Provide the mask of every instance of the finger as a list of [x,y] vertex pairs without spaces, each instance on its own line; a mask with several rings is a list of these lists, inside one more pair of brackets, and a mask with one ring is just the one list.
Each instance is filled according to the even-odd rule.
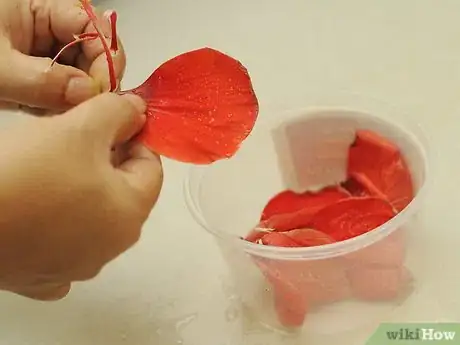
[[20,108],[20,105],[16,103],[12,102],[2,101],[0,99],[0,109],[3,110],[15,110]]
[[84,103],[68,112],[70,119],[72,128],[77,128],[84,133],[87,133],[86,137],[96,142],[101,143],[103,149],[107,148],[111,149],[116,146],[127,141],[140,131],[145,121],[145,116],[144,114],[146,106],[144,102],[140,97],[133,95],[125,95],[121,96],[113,93],[104,93]]
[[[84,69],[98,84],[100,91],[106,91],[110,89],[110,84],[109,71],[106,58],[105,53],[102,53],[94,59],[90,64],[89,69]],[[113,57],[113,63],[115,75],[117,81],[117,85],[119,85],[124,75],[126,64],[126,58],[122,47],[120,42],[119,46],[121,48]]]
[[[36,15],[35,35],[36,39],[34,43],[46,42],[48,46],[50,34],[56,41],[66,44],[74,40],[74,35],[82,34],[90,21],[84,10],[78,4],[79,0],[61,0],[59,1],[34,1],[31,5],[31,9]],[[43,47],[42,50],[46,50],[47,47]]]
[[99,91],[93,80],[85,73],[77,68],[56,64],[50,69],[51,64],[51,60],[47,58],[32,57],[13,50],[8,50],[0,56],[0,98],[6,101],[22,104],[31,107],[54,109],[67,109],[88,99],[96,95]]
[[36,300],[45,301],[56,301],[62,299],[67,296],[71,289],[71,283],[62,283],[60,284],[49,284],[11,289],[11,291],[19,295]]
[[146,211],[149,212],[156,202],[162,189],[163,179],[163,171],[160,157],[149,150],[139,143],[134,143],[129,153],[129,158],[122,163],[118,168],[124,175],[127,181],[132,188],[137,191],[143,202]]
[[21,111],[22,112],[28,115],[31,115],[41,117],[46,117],[53,116],[58,114],[58,112],[51,111],[47,109],[44,108],[30,107],[22,105],[20,105],[19,108]]

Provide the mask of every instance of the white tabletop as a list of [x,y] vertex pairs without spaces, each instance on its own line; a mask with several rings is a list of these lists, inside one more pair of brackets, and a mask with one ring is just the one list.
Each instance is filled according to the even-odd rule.
[[[457,266],[460,261],[460,212],[454,209],[460,200],[456,187],[460,176],[460,120],[455,119],[460,116],[460,1],[412,0],[400,1],[336,0],[308,1],[303,0],[227,1],[205,0],[106,0],[101,6],[116,8],[119,13],[119,29],[129,58],[124,88],[136,87],[161,63],[180,53],[204,46],[215,47],[241,60],[249,70],[261,105],[260,117],[287,109],[305,106],[307,95],[322,90],[344,90],[379,98],[406,110],[410,117],[426,130],[431,141],[435,182],[429,194],[428,206],[421,216],[426,230],[419,235],[424,236],[426,276],[418,292],[386,319],[404,321],[460,321],[460,271]],[[182,185],[188,166],[165,160],[165,183],[161,198],[146,225],[141,241],[134,248],[111,264],[93,281],[76,285],[66,300],[52,303],[35,302],[6,293],[0,295],[0,344],[11,345],[178,345],[262,345],[291,344],[280,336],[255,326],[242,337],[239,327],[244,318],[234,304],[225,266],[211,236],[204,232],[190,216],[184,203]],[[340,338],[340,345],[362,345],[372,329],[361,329]],[[339,344],[329,339],[318,337],[310,340],[312,345]],[[4,113],[2,121],[13,115]],[[305,345],[304,340],[291,343]]]

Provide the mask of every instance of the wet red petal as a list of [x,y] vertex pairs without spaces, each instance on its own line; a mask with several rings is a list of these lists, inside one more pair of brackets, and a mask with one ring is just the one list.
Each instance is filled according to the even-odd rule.
[[[264,238],[269,241],[277,241],[278,239],[282,240],[287,236],[286,240],[289,244],[291,240],[303,247],[315,246],[328,244],[335,242],[332,238],[324,233],[313,229],[299,229],[280,231],[276,228],[273,232],[268,233],[265,231],[256,230],[262,226],[266,226],[268,222],[262,222],[258,227],[250,232],[245,239],[251,242],[256,243]],[[295,217],[295,213],[294,215],[285,215],[272,217],[276,219],[282,217],[287,219],[290,217]],[[308,217],[308,222],[310,221],[311,217]],[[262,241],[262,244],[269,244]],[[278,234],[282,234],[284,236],[279,236]],[[270,244],[276,246],[278,244]],[[285,246],[284,244],[279,246]]]
[[317,209],[308,209],[310,208],[291,213],[275,215],[268,219],[259,223],[258,228],[267,229],[271,229],[278,232],[282,232],[300,228],[308,227],[310,223],[312,216],[317,213]]
[[333,271],[323,271],[320,280],[312,281],[306,284],[305,290],[310,302],[310,306],[315,306],[316,307],[344,300],[351,295],[348,281],[346,275],[343,271],[340,274]]
[[349,177],[341,186],[355,196],[373,196],[381,198],[386,200],[386,197],[373,183],[367,176],[361,173],[356,173],[352,172]]
[[373,197],[351,197],[326,207],[313,216],[311,220],[310,227],[323,232],[329,235],[337,241],[349,239],[363,234],[372,230],[390,220],[394,215],[394,211],[391,205],[387,202],[381,199]]
[[247,241],[255,243],[256,243],[263,238],[262,237],[267,233],[263,231],[254,230],[254,229],[250,231],[250,232],[244,239]]
[[345,191],[338,187],[328,187],[316,192],[296,193],[290,190],[284,191],[274,196],[267,204],[262,212],[261,221],[266,220],[275,215],[291,213],[305,209],[309,209],[311,213],[314,213],[321,208],[338,200],[340,200],[349,196]]
[[303,247],[307,247],[323,245],[330,244],[336,242],[332,238],[323,232],[312,229],[296,229],[281,233],[294,241],[298,244]]
[[296,287],[285,284],[273,284],[274,302],[275,309],[279,320],[281,324],[287,327],[297,327],[302,326],[307,314],[308,306],[308,296],[306,292],[298,289]]
[[277,232],[263,233],[262,231],[262,236],[260,238],[262,244],[267,245],[282,247],[306,247],[323,245],[328,244],[335,242],[331,237],[322,232],[316,230],[310,229],[296,229],[291,231],[283,232]]
[[403,265],[406,255],[406,234],[403,229],[399,229],[391,234],[375,243],[364,248],[346,255],[346,257],[350,262],[351,265],[377,265],[385,267],[394,267]]
[[356,297],[364,300],[381,301],[394,299],[404,295],[410,288],[412,280],[412,275],[405,267],[401,266],[391,267],[368,266],[361,268],[357,268],[349,272],[348,275],[353,292]]
[[271,229],[279,232],[308,227],[308,225],[313,215],[323,208],[340,200],[351,197],[343,188],[333,186],[325,188],[317,192],[308,192],[301,194],[297,194],[291,191],[285,191],[278,194],[269,201],[261,217],[263,220],[258,224],[257,228],[262,228]]
[[375,189],[382,195],[393,205],[396,210],[400,211],[408,205],[414,196],[413,186],[410,173],[397,147],[384,138],[370,131],[357,131],[355,143],[350,147],[348,159],[348,175],[355,179],[355,182],[361,185],[363,189],[371,193],[371,195],[376,195]]
[[255,258],[256,262],[272,287],[274,295],[276,312],[281,323],[286,326],[300,326],[305,318],[305,315],[309,306],[318,306],[324,304],[342,300],[349,296],[349,288],[347,278],[340,259],[312,260],[280,260]]
[[414,194],[412,179],[405,162],[400,158],[391,165],[382,171],[388,178],[385,179],[385,185],[381,189],[396,210],[401,211],[412,201]]
[[341,182],[341,187],[348,191],[351,195],[356,196],[370,196],[370,194],[368,190],[358,181],[352,176],[350,176],[347,180],[342,183]]
[[393,157],[399,154],[399,148],[395,145],[389,140],[373,131],[369,130],[358,130],[356,133],[356,137],[352,147],[373,147],[374,149],[379,151],[379,156]]
[[261,239],[262,244],[266,245],[282,247],[301,247],[301,245],[289,237],[282,233],[272,232],[264,235]]
[[251,133],[258,114],[258,102],[246,69],[240,62],[218,51],[208,48],[203,48],[180,55],[163,64],[138,88],[126,91],[140,95],[148,104],[146,125],[137,138],[155,152],[178,161],[199,164],[207,164],[220,159],[229,158],[235,154],[241,143]]
[[[276,260],[255,258],[256,262],[272,287],[274,295],[274,304],[279,320],[286,327],[300,327],[304,321],[309,305],[317,306],[342,300],[349,296],[349,286],[340,259],[316,260]],[[323,233],[312,229],[298,229],[281,233],[274,232],[263,235],[262,244],[284,247],[298,247],[320,245],[334,242],[335,241]]]

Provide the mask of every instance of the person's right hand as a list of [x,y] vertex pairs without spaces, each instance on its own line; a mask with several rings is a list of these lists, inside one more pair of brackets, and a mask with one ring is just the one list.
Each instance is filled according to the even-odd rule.
[[[141,233],[141,229],[159,195],[162,184],[162,166],[159,157],[130,140],[141,128],[145,120],[145,105],[138,97],[105,93],[79,105],[61,116],[42,118],[31,117],[0,133],[0,235],[0,288],[28,297],[41,300],[55,300],[66,296],[73,282],[91,279],[96,276],[105,265],[136,243]],[[120,145],[127,145],[126,156],[115,165],[111,158],[111,149]]]

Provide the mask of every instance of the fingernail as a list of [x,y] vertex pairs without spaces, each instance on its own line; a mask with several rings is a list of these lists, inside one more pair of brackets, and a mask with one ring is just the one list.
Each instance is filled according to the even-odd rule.
[[76,77],[69,80],[65,96],[67,102],[75,105],[80,103],[98,94],[99,92],[97,84],[93,80],[92,78],[88,77]]
[[123,97],[133,104],[132,105],[141,113],[144,114],[146,110],[146,104],[144,100],[140,97],[136,95],[132,94],[125,94],[121,97]]

